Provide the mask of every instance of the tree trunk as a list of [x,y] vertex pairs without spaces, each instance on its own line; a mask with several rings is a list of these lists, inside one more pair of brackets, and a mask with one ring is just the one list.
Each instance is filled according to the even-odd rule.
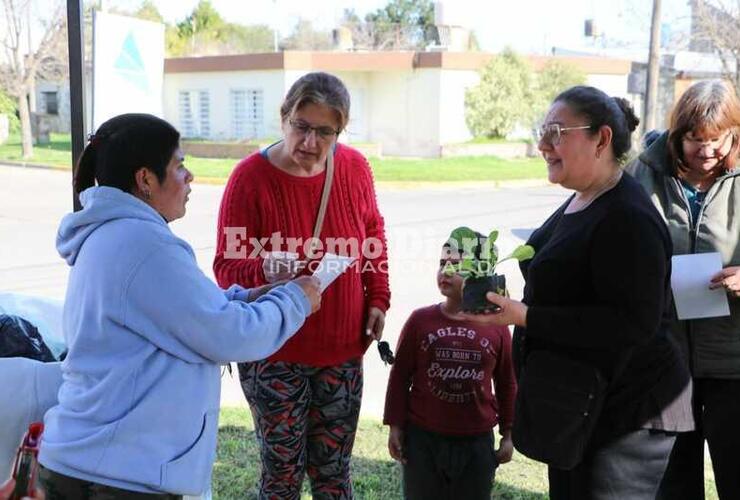
[[31,124],[31,118],[28,103],[27,96],[24,94],[18,98],[18,106],[21,129],[22,147],[22,155],[23,159],[30,159],[33,155],[33,142]]

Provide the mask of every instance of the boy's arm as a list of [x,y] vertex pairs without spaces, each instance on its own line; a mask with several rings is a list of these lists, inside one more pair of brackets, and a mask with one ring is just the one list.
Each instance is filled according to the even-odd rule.
[[502,437],[500,442],[499,447],[496,453],[497,460],[499,464],[504,464],[512,460],[513,453],[513,444],[511,436],[511,429],[507,429],[505,430],[501,430]]
[[408,409],[408,396],[412,378],[416,363],[417,346],[414,324],[415,314],[412,314],[406,322],[400,334],[396,350],[395,362],[392,366],[388,382],[385,405],[383,424],[402,427],[405,425]]

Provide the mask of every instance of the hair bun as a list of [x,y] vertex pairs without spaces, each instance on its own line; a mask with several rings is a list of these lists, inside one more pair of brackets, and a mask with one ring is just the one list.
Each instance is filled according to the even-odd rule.
[[619,97],[613,97],[614,100],[623,113],[626,119],[627,126],[630,132],[635,131],[640,122],[639,118],[635,114],[634,110],[631,104],[627,99]]

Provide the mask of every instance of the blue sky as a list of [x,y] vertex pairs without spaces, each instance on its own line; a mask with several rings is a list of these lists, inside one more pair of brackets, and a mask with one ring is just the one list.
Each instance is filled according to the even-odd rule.
[[[652,5],[650,0],[444,0],[445,9],[461,18],[475,30],[483,50],[497,51],[508,45],[521,52],[543,53],[553,46],[576,48],[601,43],[583,38],[583,26],[585,19],[594,18],[607,39],[631,46],[647,46]],[[311,2],[304,0],[211,0],[217,10],[228,20],[244,24],[266,24],[277,27],[283,35],[288,35],[300,17],[309,19],[318,27],[329,29],[334,26],[346,8],[353,8],[361,16],[386,4],[388,0],[315,0]],[[663,0],[663,24],[674,33],[687,29],[689,12],[688,0]],[[154,0],[163,15],[170,22],[181,21],[193,8],[199,0]],[[105,0],[110,5],[134,9],[141,0]]]

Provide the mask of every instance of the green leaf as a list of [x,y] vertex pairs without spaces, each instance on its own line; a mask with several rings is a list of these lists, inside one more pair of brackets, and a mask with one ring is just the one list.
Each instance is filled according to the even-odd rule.
[[498,257],[498,250],[495,244],[494,244],[498,237],[499,233],[497,230],[493,230],[483,244],[481,255],[481,259],[485,260],[492,268],[496,265]]
[[462,226],[453,230],[448,239],[448,243],[455,249],[461,252],[462,256],[469,255],[474,255],[476,247],[478,243],[477,233],[468,227]]
[[495,243],[499,235],[499,231],[497,230],[492,230],[489,235],[487,241],[488,242],[492,245]]
[[443,273],[448,276],[452,276],[460,271],[460,263],[456,264],[455,264],[451,262],[446,262],[443,267],[442,270]]
[[510,255],[498,262],[500,263],[510,259],[514,259],[518,261],[522,261],[530,259],[535,255],[535,251],[533,247],[529,245],[522,245],[514,249],[514,250]]

